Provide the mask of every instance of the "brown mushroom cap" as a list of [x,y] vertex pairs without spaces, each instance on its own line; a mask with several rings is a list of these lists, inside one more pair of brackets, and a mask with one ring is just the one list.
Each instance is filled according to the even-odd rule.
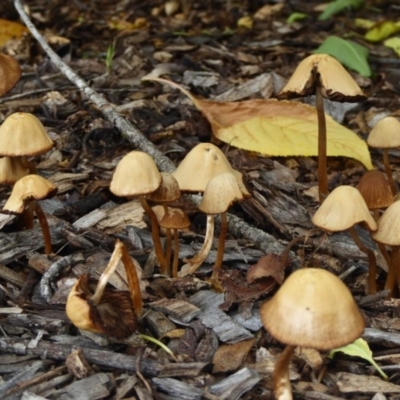
[[220,214],[226,212],[233,202],[243,200],[243,195],[236,178],[230,171],[216,176],[210,180],[205,189],[202,200],[198,206],[199,210],[207,214]]
[[53,183],[38,175],[34,174],[30,174],[23,177],[16,182],[13,188],[10,196],[4,206],[3,211],[14,213],[22,213],[24,209],[26,202],[33,199],[38,200],[54,196],[58,190]]
[[54,144],[50,138],[41,122],[34,115],[29,113],[17,112],[7,117],[0,128],[0,156],[7,156],[11,157],[20,156],[34,156],[46,152],[52,148]]
[[337,232],[346,230],[359,223],[365,222],[368,227],[371,231],[375,231],[377,227],[376,223],[371,214],[362,196],[358,190],[351,186],[343,185],[334,189],[327,197],[312,218],[313,224],[320,228],[329,232]]
[[14,185],[19,179],[29,174],[29,170],[23,165],[19,157],[2,157],[0,160],[0,184],[10,185]]
[[162,177],[152,157],[143,152],[137,151],[132,151],[123,157],[117,166],[112,178],[110,186],[110,191],[117,196],[122,196],[131,197],[135,196],[146,195],[158,189],[162,181]]
[[378,222],[378,230],[372,234],[373,239],[377,242],[392,246],[400,246],[400,201],[396,201],[387,208],[380,218]]
[[349,290],[341,280],[331,273],[325,270],[317,268],[303,268],[292,273],[287,279],[272,299],[262,304],[260,311],[261,320],[266,330],[277,340],[288,345],[314,348],[320,350],[326,350],[346,345],[352,342],[362,334],[365,326],[365,322]]
[[384,175],[381,171],[373,170],[365,173],[361,178],[357,187],[357,188],[363,197],[367,205],[370,210],[375,210],[377,209],[386,208],[392,204],[394,200],[393,195],[391,191],[389,183]]
[[20,78],[21,74],[21,69],[19,63],[12,56],[0,53],[0,97],[4,95],[8,92],[13,88]]
[[173,175],[165,172],[161,172],[162,182],[158,189],[151,193],[146,196],[147,200],[159,203],[164,203],[171,202],[178,199],[181,195],[180,189],[177,181]]
[[392,117],[385,117],[378,122],[371,131],[368,137],[367,142],[370,147],[379,148],[392,148],[400,146],[400,122],[396,118]]
[[321,88],[322,96],[331,100],[343,102],[356,102],[367,98],[358,85],[351,76],[341,64],[341,63],[334,58],[326,54],[314,54],[301,61],[285,86],[277,96],[280,99],[289,99],[298,97],[302,97],[315,94],[315,88],[318,83]]
[[167,212],[164,215],[160,222],[160,226],[167,229],[181,229],[188,228],[191,223],[189,218],[186,213],[182,210],[177,208],[173,208],[169,207]]

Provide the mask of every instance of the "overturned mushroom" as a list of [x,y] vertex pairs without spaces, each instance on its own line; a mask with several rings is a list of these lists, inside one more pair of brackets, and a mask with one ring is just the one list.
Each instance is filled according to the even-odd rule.
[[[120,339],[126,338],[136,331],[138,326],[138,317],[140,317],[143,308],[139,282],[134,262],[128,253],[123,243],[118,240],[115,245],[114,251],[106,268],[100,277],[95,292],[92,293],[89,283],[89,278],[88,274],[82,275],[74,285],[71,290],[68,297],[66,307],[66,312],[68,317],[77,328],[97,333],[100,333]],[[123,291],[106,288],[107,283],[120,261],[122,261],[126,272],[128,283],[129,291]]]
[[[23,177],[16,182],[13,188],[10,196],[3,208],[3,212],[10,213],[21,214],[28,208],[32,207],[37,216],[43,233],[45,248],[45,254],[51,254],[52,250],[51,237],[47,219],[41,207],[37,201],[54,196],[56,194],[57,190],[53,183],[38,175],[34,174],[30,174]],[[32,223],[29,219],[26,224],[29,229],[32,225]],[[31,219],[31,214],[27,214]]]

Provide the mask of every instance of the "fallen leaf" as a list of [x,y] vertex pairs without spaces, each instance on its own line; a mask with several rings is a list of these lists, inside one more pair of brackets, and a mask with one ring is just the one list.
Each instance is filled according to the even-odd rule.
[[361,6],[364,2],[364,0],[336,0],[332,2],[331,2],[319,16],[318,19],[321,20],[326,20],[328,19],[337,13],[349,8],[357,8]]
[[399,57],[400,57],[400,37],[394,37],[384,41],[384,45],[394,50]]
[[365,39],[371,42],[379,42],[391,36],[400,31],[400,22],[387,21],[383,21],[383,22],[376,24],[364,35]]
[[286,266],[284,259],[281,255],[273,254],[268,254],[259,258],[257,263],[251,266],[248,271],[246,277],[248,283],[251,283],[258,279],[266,277],[270,277],[274,278],[277,283],[282,284],[284,279],[284,273]]
[[23,25],[19,24],[19,23],[0,18],[0,46],[4,46],[8,40],[15,38],[20,38],[24,32],[29,32],[27,28]]
[[[174,82],[158,78],[146,78],[145,80],[168,84],[170,86],[178,89],[187,96],[209,121],[216,138],[235,147],[272,156],[318,156],[318,120],[315,108],[299,102],[272,99],[262,100],[252,100],[236,102],[220,102],[198,99],[185,89]],[[343,156],[356,159],[363,163],[368,170],[373,168],[367,144],[353,132],[333,120],[330,116],[326,114],[327,132],[327,156]]]
[[388,379],[388,377],[374,361],[372,352],[369,347],[367,342],[364,339],[360,338],[348,345],[338,348],[331,350],[329,354],[329,358],[333,358],[336,352],[342,352],[347,355],[352,356],[356,356],[362,358],[367,361],[371,363],[382,377],[384,380]]

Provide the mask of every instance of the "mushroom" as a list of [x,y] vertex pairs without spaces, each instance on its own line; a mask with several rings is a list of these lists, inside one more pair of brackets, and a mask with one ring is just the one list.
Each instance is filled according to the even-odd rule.
[[300,62],[292,76],[284,87],[277,96],[280,99],[290,99],[299,97],[303,97],[315,94],[316,98],[316,107],[318,119],[318,166],[319,198],[321,204],[328,194],[327,165],[327,159],[326,150],[327,146],[326,125],[323,98],[340,102],[357,102],[366,98],[366,97],[360,88],[343,66],[334,58],[326,54],[315,54],[306,58]]
[[211,279],[214,283],[218,281],[218,274],[222,264],[227,228],[227,217],[226,213],[228,209],[233,202],[243,200],[243,195],[236,178],[230,171],[216,176],[210,180],[205,189],[201,203],[199,205],[199,210],[207,214],[207,223],[206,234],[203,247],[200,252],[187,263],[182,269],[180,276],[188,274],[194,273],[200,265],[204,262],[210,251],[214,234],[214,223],[216,214],[221,214],[221,229],[218,247],[218,252]]
[[[135,261],[131,258],[122,242],[118,240],[115,245],[114,251],[106,268],[100,277],[94,294],[92,294],[89,283],[89,274],[82,275],[73,286],[69,294],[66,305],[66,312],[68,317],[77,328],[114,337],[118,339],[123,339],[129,336],[136,331],[138,324],[138,318],[141,315],[143,307],[139,282],[135,266]],[[125,268],[128,283],[129,291],[122,291],[106,288],[107,283],[117,267],[121,260]]]
[[34,163],[27,161],[27,157],[35,156],[47,152],[53,147],[54,143],[50,138],[41,122],[34,115],[29,113],[17,112],[8,116],[0,127],[0,156],[7,157],[21,157],[22,165],[27,168],[31,174],[36,173],[36,168]]
[[[45,254],[51,254],[52,250],[51,237],[47,219],[41,207],[37,201],[54,196],[56,194],[57,190],[53,183],[38,175],[34,174],[30,174],[23,177],[16,182],[8,199],[3,208],[3,212],[19,214],[22,214],[26,208],[32,207],[37,216],[43,233],[45,249]],[[28,221],[27,226],[28,228],[32,227],[30,221]]]
[[20,158],[12,157],[2,157],[0,160],[0,184],[8,185],[12,186],[21,178],[29,174],[29,169],[24,166]]
[[[177,200],[181,195],[180,189],[177,181],[171,173],[161,172],[162,182],[158,189],[146,196],[146,200],[156,203],[161,203],[164,209],[164,213],[168,213],[168,207],[167,203]],[[170,228],[164,227],[166,228],[167,246],[166,244],[165,260],[167,265],[167,269],[166,273],[169,274],[170,266],[170,261],[172,250],[172,237]]]
[[19,80],[21,76],[21,69],[19,64],[16,59],[9,55],[0,52],[0,97],[3,96],[13,88]]
[[372,234],[374,240],[385,245],[391,246],[392,251],[389,266],[389,270],[385,285],[385,289],[390,291],[390,297],[392,297],[397,278],[399,289],[400,287],[400,210],[400,201],[396,201],[389,206],[378,221],[378,230]]
[[117,196],[130,198],[137,197],[146,213],[149,217],[151,222],[151,229],[155,252],[163,274],[167,274],[167,267],[160,239],[159,225],[156,216],[146,200],[146,196],[155,191],[159,188],[162,182],[162,177],[153,159],[146,153],[138,151],[132,151],[123,157],[117,166],[112,178],[110,186],[110,191]]
[[172,229],[174,233],[174,255],[172,273],[172,277],[176,278],[178,275],[179,251],[179,243],[178,230],[188,228],[190,225],[190,221],[186,213],[180,209],[176,208],[168,208],[160,222],[160,226],[170,231]]
[[396,118],[392,117],[385,117],[378,122],[371,131],[367,139],[367,142],[370,147],[377,148],[381,148],[383,151],[383,159],[385,167],[386,174],[394,197],[397,193],[397,189],[392,175],[392,171],[390,166],[389,159],[388,149],[393,148],[400,147],[400,122]]
[[374,252],[363,244],[354,228],[356,224],[364,222],[370,231],[377,231],[377,225],[360,193],[356,188],[347,185],[343,185],[334,189],[325,200],[314,215],[312,219],[313,224],[322,229],[329,232],[338,232],[348,230],[351,236],[361,251],[365,253],[368,257],[369,263],[368,288],[368,294],[376,293],[376,258]]
[[289,400],[293,399],[289,377],[288,368],[290,359],[296,346],[311,348],[319,350],[326,350],[347,345],[357,339],[362,333],[365,327],[365,321],[358,308],[349,290],[341,280],[328,271],[318,268],[303,268],[292,273],[277,292],[272,299],[262,304],[260,311],[261,320],[266,330],[277,340],[287,345],[285,349],[276,362],[273,378],[275,396],[277,400]]

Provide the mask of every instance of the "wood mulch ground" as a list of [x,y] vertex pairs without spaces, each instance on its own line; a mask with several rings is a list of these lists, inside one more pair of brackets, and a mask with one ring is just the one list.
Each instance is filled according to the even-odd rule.
[[[56,145],[51,152],[36,158],[38,173],[58,185],[58,196],[41,202],[50,224],[54,254],[45,257],[39,225],[30,231],[17,231],[16,217],[2,216],[0,236],[0,399],[190,399],[272,399],[272,375],[275,359],[284,348],[262,328],[258,307],[275,292],[279,284],[271,277],[251,285],[246,282],[246,271],[265,253],[280,253],[294,237],[308,236],[293,245],[285,275],[301,266],[324,267],[342,278],[350,288],[368,323],[364,334],[377,362],[389,376],[388,382],[381,379],[374,368],[364,360],[339,354],[332,360],[314,350],[297,351],[290,372],[296,399],[400,399],[400,299],[386,299],[386,293],[365,296],[368,262],[347,234],[326,235],[312,226],[311,217],[318,207],[316,196],[316,159],[303,157],[271,158],[218,143],[234,168],[241,170],[252,198],[231,207],[229,231],[221,280],[225,293],[216,293],[207,282],[216,255],[219,227],[210,256],[194,276],[174,279],[160,275],[147,221],[138,202],[115,197],[108,189],[113,171],[123,155],[137,147],[55,67],[35,39],[28,35],[8,42],[3,51],[16,56],[24,72],[17,86],[0,101],[0,120],[17,111],[34,113],[42,122]],[[392,1],[365,1],[370,5],[357,12],[348,11],[328,21],[317,21],[316,1],[267,2],[263,1],[183,1],[179,2],[116,0],[26,1],[33,22],[59,56],[160,151],[177,165],[194,145],[212,140],[210,124],[180,92],[161,85],[140,82],[145,75],[162,76],[185,86],[198,97],[228,101],[274,97],[299,62],[330,35],[340,35],[351,30],[351,21],[356,17],[377,19],[372,6],[381,8],[381,17],[399,20],[400,7]],[[139,331],[162,341],[174,352],[174,358],[156,345],[133,338],[127,343],[77,330],[65,315],[65,302],[72,284],[85,272],[97,279],[109,261],[116,239],[121,239],[143,269],[144,312]],[[373,78],[354,77],[369,97],[366,101],[335,116],[365,139],[376,119],[388,114],[399,116],[400,62],[392,52],[380,45],[370,45]],[[181,234],[180,259],[196,254],[204,238],[206,218],[187,196],[174,203],[189,213],[193,225]],[[328,164],[330,189],[342,184],[356,185],[365,170],[355,159],[331,158]],[[0,18],[20,21],[12,1],[0,3]],[[251,29],[236,26],[240,17],[252,16],[264,6],[269,5]],[[311,19],[288,26],[284,20],[293,10],[309,13]],[[110,281],[119,290],[127,287],[121,270]],[[386,275],[384,259],[378,259],[379,285],[384,283]],[[399,152],[390,153],[395,176],[399,177]],[[383,169],[380,151],[371,151],[375,167]],[[106,54],[114,42],[116,51],[107,71]],[[11,190],[5,187],[0,188],[0,206],[4,204]],[[359,230],[366,245],[376,248],[366,232]],[[178,7],[171,15],[165,14],[174,4]]]

